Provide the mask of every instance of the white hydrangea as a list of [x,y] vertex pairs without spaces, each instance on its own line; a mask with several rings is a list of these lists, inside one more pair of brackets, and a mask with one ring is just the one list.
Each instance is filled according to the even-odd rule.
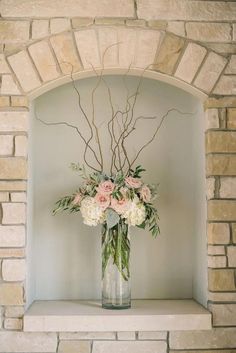
[[126,218],[127,222],[130,226],[135,226],[139,225],[143,223],[146,217],[145,209],[144,205],[136,200],[135,200],[130,203],[130,207],[128,209],[124,214],[123,217]]
[[102,209],[97,203],[94,198],[90,197],[86,197],[81,201],[81,205],[80,209],[83,219],[83,223],[90,226],[96,226],[104,221],[104,213]]

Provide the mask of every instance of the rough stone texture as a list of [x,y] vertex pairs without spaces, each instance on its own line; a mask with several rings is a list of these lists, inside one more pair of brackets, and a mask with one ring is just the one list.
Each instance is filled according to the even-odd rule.
[[71,340],[69,341],[60,341],[58,349],[58,353],[90,353],[91,345],[92,344],[88,341],[75,341]]
[[219,108],[232,107],[236,107],[236,97],[232,96],[233,97],[224,96],[226,97],[212,97],[207,99],[204,103],[204,105],[205,109],[210,108]]
[[36,0],[31,0],[26,2],[20,2],[16,0],[11,0],[11,6],[9,6],[9,0],[1,0],[0,12],[3,17],[41,17],[88,17],[126,17],[131,18],[134,16],[134,4],[132,0],[121,0],[118,2],[115,0],[103,0],[95,3],[93,0],[88,0],[85,4],[76,0],[49,0],[41,0],[40,2]]
[[227,292],[222,293],[218,292],[208,292],[208,299],[212,301],[219,302],[232,302],[232,301],[236,302],[236,292],[231,292],[227,293]]
[[219,152],[232,153],[236,152],[236,132],[228,131],[208,131],[206,134],[206,152],[209,153],[215,153]]
[[3,213],[2,224],[24,224],[26,221],[26,208],[24,203],[6,203],[2,204]]
[[232,231],[233,243],[236,244],[236,223],[233,223],[232,226]]
[[216,326],[236,326],[236,304],[211,304],[209,307],[209,308],[213,315],[213,325]]
[[236,129],[236,108],[228,108],[227,111],[227,127],[230,129]]
[[25,230],[24,226],[0,226],[0,246],[3,247],[21,247],[25,245]]
[[14,107],[28,107],[29,103],[27,97],[25,96],[12,96],[11,99],[11,106]]
[[191,83],[206,54],[206,49],[201,46],[198,45],[193,43],[189,43],[187,47],[175,73],[175,76],[189,83]]
[[8,202],[9,200],[9,193],[7,192],[0,192],[0,202]]
[[167,29],[168,23],[167,21],[159,20],[152,20],[148,21],[148,26],[154,28],[158,30],[165,30]]
[[8,259],[2,261],[2,274],[3,280],[11,282],[10,281],[16,282],[14,281],[24,281],[26,273],[26,264],[24,259],[18,259],[20,260],[12,259],[14,260]]
[[98,32],[98,36],[100,55],[103,61],[104,66],[107,67],[117,67],[118,63],[118,49],[119,49],[118,45],[113,45],[118,42],[117,34],[117,30],[113,28],[99,28]]
[[230,269],[210,269],[208,272],[208,287],[210,291],[235,291],[236,287],[235,288],[234,274],[234,270]]
[[24,314],[24,307],[22,306],[10,306],[5,308],[5,317],[10,318],[21,318]]
[[214,198],[215,190],[215,178],[211,177],[209,178],[207,178],[206,183],[206,189],[207,199],[211,199]]
[[227,247],[228,262],[228,266],[231,267],[236,267],[236,247],[234,246],[231,246]]
[[41,77],[44,82],[50,81],[57,78],[60,75],[57,69],[57,65],[50,48],[47,42],[46,41],[42,41],[37,43],[30,46],[29,49],[30,54],[39,73]]
[[118,42],[120,42],[119,49],[119,63],[120,67],[128,68],[129,66],[135,62],[136,48],[136,44],[137,34],[136,30],[123,28],[119,28],[118,31]]
[[22,330],[23,326],[23,322],[22,319],[14,318],[8,318],[4,320],[4,328],[7,330]]
[[220,189],[219,193],[221,198],[236,198],[236,178],[226,177],[220,179]]
[[207,109],[205,112],[206,123],[205,124],[206,130],[208,129],[215,128],[219,128],[219,113],[218,109],[214,109],[215,108],[211,109]]
[[72,71],[75,72],[81,70],[81,65],[78,58],[72,37],[73,36],[69,33],[64,33],[50,38],[51,43],[62,71],[65,74],[71,73]]
[[223,255],[225,254],[225,250],[224,246],[208,245],[208,255]]
[[82,27],[86,27],[92,25],[94,21],[94,19],[90,17],[86,18],[72,18],[72,28],[76,29]]
[[16,332],[0,332],[0,353],[23,353],[21,352],[40,353],[38,352],[46,353],[55,352],[57,345],[57,337],[55,333],[38,333]]
[[28,152],[28,141],[27,136],[22,135],[20,136],[16,136],[15,139],[15,156],[26,157]]
[[22,51],[9,57],[8,58],[9,62],[19,81],[23,90],[26,92],[28,92],[40,86],[40,81],[33,66],[33,65],[30,60],[29,56],[26,51]]
[[116,334],[113,332],[74,332],[72,333],[60,333],[59,336],[60,340],[97,340],[95,339],[102,340],[115,340],[116,338]]
[[236,217],[236,201],[230,200],[227,201],[223,200],[212,200],[208,201],[208,220],[211,221],[235,221]]
[[162,41],[160,49],[158,51],[156,59],[153,68],[158,71],[169,74],[172,74],[174,70],[176,64],[184,45],[184,39],[178,37],[172,34],[166,34],[163,41]]
[[138,20],[134,19],[136,20],[126,20],[126,25],[130,27],[145,27],[146,23],[145,20]]
[[0,72],[1,74],[10,73],[10,70],[7,63],[5,59],[5,55],[4,54],[0,54]]
[[140,31],[137,40],[137,51],[138,55],[136,55],[135,66],[139,68],[146,68],[150,65],[154,63],[155,57],[157,50],[161,37],[161,36],[160,32],[156,31],[150,31],[142,30],[144,31]]
[[214,94],[227,95],[231,95],[236,94],[236,76],[230,75],[224,75],[222,76],[221,76],[213,92]]
[[212,330],[200,331],[176,331],[170,332],[170,349],[204,349],[231,348],[235,348],[236,338],[236,328],[213,328]]
[[25,202],[27,201],[26,197],[26,193],[24,192],[13,192],[15,193],[11,193],[11,201],[14,202]]
[[127,332],[123,331],[125,332],[117,332],[117,336],[118,340],[121,340],[126,341],[135,340],[136,336],[135,338],[135,332]]
[[12,155],[13,151],[13,136],[11,135],[0,135],[0,154],[1,156],[5,156]]
[[0,96],[0,108],[6,107],[10,106],[10,97],[4,96]]
[[69,30],[70,30],[71,26],[70,24],[70,20],[66,18],[54,18],[56,19],[51,19],[50,24],[50,30],[52,34],[54,34]]
[[11,181],[4,180],[0,180],[0,191],[25,191],[26,189],[27,184],[26,181],[15,181],[11,180]]
[[141,332],[138,332],[138,339],[141,340],[166,340],[167,338],[167,332],[165,331],[145,331]]
[[[77,46],[84,69],[85,68],[91,69],[91,65],[96,68],[101,66],[100,58],[97,40],[96,32],[92,29],[87,30],[75,32],[75,37]],[[92,46],[93,50],[91,52],[91,48]]]
[[185,35],[185,29],[184,22],[178,21],[170,21],[172,22],[168,22],[167,29],[167,31],[171,32],[177,35],[182,36],[184,37]]
[[208,240],[208,244],[228,244],[230,240],[230,235],[229,224],[225,223],[208,223],[207,228]]
[[14,158],[8,157],[10,158],[0,158],[0,179],[26,179],[27,177],[27,169],[26,160],[12,157]]
[[1,94],[8,95],[19,95],[20,93],[20,92],[16,84],[13,79],[12,75],[3,75],[2,77]]
[[32,39],[39,39],[43,38],[47,36],[49,32],[49,21],[47,20],[34,20],[32,23]]
[[213,154],[215,155],[208,155],[206,159],[207,159],[206,170],[207,176],[214,175],[223,175],[232,176],[236,175],[236,156],[234,155],[233,155]]
[[208,267],[211,268],[221,268],[226,267],[227,262],[226,261],[226,256],[208,256]]
[[199,88],[208,93],[212,90],[214,86],[225,66],[227,62],[227,59],[219,55],[212,52],[208,55],[208,56],[196,78],[194,82],[194,85]]
[[236,74],[236,55],[232,55],[230,59],[229,63],[226,68],[225,73],[230,74]]
[[[24,304],[23,299],[23,287],[19,284],[8,284],[2,283],[0,286],[0,301],[2,305],[11,305],[15,306],[18,305],[22,305]],[[1,337],[1,331],[0,334],[0,352],[8,352],[2,348],[3,343]],[[10,344],[9,340],[8,342],[7,340],[6,344]],[[7,339],[7,338],[8,337],[4,338]]]
[[[0,43],[9,43],[24,42],[28,40],[29,38],[29,34],[30,22],[28,21],[7,21],[1,20],[0,23]],[[1,4],[0,7],[1,9]]]
[[112,342],[106,341],[95,341],[93,345],[93,353],[135,353],[166,353],[167,349],[167,345],[166,342],[162,341],[134,341],[130,342],[126,341],[125,342],[119,341],[110,341]]
[[0,131],[5,132],[23,131],[24,132],[28,130],[28,112],[26,111],[18,111],[20,112],[12,111],[0,112]]
[[26,254],[24,248],[6,248],[0,248],[0,258],[24,258]]
[[199,41],[214,42],[230,42],[231,40],[231,28],[230,24],[224,23],[210,23],[188,22],[187,24],[186,22],[186,27],[187,37],[191,38],[191,39]]

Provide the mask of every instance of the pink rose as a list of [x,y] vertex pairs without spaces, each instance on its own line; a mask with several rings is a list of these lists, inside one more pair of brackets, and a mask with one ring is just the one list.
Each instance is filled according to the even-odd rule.
[[82,199],[82,195],[79,193],[77,193],[74,198],[74,199],[72,203],[75,205],[79,205]]
[[112,198],[111,201],[111,208],[113,208],[118,214],[122,214],[127,211],[127,210],[129,206],[129,200],[125,199],[127,198],[123,198],[119,200],[118,200],[114,198]]
[[130,176],[128,177],[126,177],[125,180],[126,185],[131,188],[140,188],[142,184],[141,180],[139,178],[135,178]]
[[98,193],[110,195],[113,191],[115,187],[115,185],[112,181],[108,180],[107,181],[101,182],[98,187],[97,189]]
[[98,193],[95,196],[95,200],[99,206],[100,206],[102,210],[105,210],[110,204],[110,196],[106,194]]
[[151,200],[151,192],[148,186],[147,185],[143,185],[140,191],[140,195],[141,199],[145,202],[150,202]]

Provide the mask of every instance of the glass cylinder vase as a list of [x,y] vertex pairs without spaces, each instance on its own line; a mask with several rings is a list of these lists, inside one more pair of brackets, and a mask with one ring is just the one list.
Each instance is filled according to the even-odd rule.
[[120,220],[114,227],[108,228],[106,224],[103,224],[102,229],[102,307],[108,309],[126,309],[131,307],[131,296],[130,273],[130,247],[129,226],[124,221]]

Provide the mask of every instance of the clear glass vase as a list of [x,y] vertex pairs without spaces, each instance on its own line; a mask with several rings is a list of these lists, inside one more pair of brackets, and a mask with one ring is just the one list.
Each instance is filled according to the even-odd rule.
[[130,267],[130,247],[129,226],[122,221],[121,221],[112,228],[108,229],[105,223],[102,227],[102,307],[108,309],[126,309],[131,307],[131,297],[130,274],[129,265]]

